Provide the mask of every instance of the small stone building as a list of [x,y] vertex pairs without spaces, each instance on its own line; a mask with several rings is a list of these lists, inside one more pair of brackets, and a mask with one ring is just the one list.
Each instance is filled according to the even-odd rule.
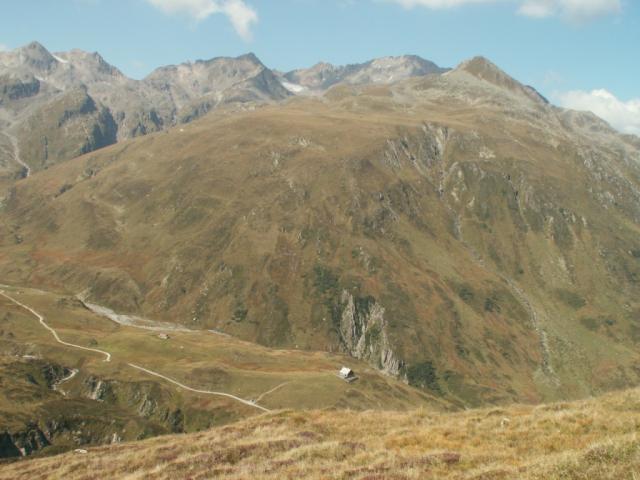
[[348,382],[352,382],[356,380],[358,378],[357,377],[352,369],[343,366],[339,372],[338,375],[339,377]]

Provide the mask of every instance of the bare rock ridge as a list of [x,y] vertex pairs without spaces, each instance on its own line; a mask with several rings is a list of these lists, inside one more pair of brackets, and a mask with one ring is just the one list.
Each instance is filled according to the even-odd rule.
[[286,81],[285,86],[295,93],[318,94],[337,84],[359,85],[370,84],[387,84],[413,77],[445,73],[448,69],[441,68],[432,62],[413,55],[407,56],[378,58],[361,64],[355,64],[343,66],[335,66],[331,64],[321,62],[308,69],[299,69],[280,75]]
[[462,63],[450,72],[453,75],[467,74],[496,87],[500,89],[510,91],[516,94],[522,95],[536,102],[547,104],[550,102],[533,87],[521,83],[506,73],[489,60],[481,56],[477,56]]
[[[66,52],[51,53],[37,41],[11,51],[0,53],[0,128],[18,138],[24,161],[35,171],[94,149],[122,140],[158,131],[175,124],[190,122],[214,109],[230,105],[249,108],[253,105],[279,102],[298,94],[320,94],[336,84],[388,83],[408,78],[447,71],[417,56],[387,57],[356,65],[340,66],[321,64],[306,70],[298,70],[284,74],[270,70],[252,53],[233,58],[221,57],[161,67],[142,80],[130,79],[95,52],[91,53],[76,49]],[[96,110],[105,112],[103,116],[112,118],[114,125],[107,125],[87,115],[77,121],[72,136],[84,136],[71,139],[71,145],[58,149],[42,146],[64,142],[71,129],[60,129],[59,116],[54,121],[42,112],[65,108],[66,103],[73,100],[71,92],[81,90],[96,104]],[[0,175],[15,176],[19,165],[11,160],[12,153],[8,147],[0,150]],[[72,103],[67,110],[75,110]]]

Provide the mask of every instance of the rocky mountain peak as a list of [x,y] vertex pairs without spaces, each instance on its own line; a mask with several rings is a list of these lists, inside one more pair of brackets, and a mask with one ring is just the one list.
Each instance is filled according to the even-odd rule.
[[477,56],[463,62],[450,72],[454,75],[461,73],[471,75],[477,79],[517,94],[525,96],[530,100],[543,104],[549,104],[548,100],[538,92],[535,88],[521,83],[502,70],[495,64],[483,56]]
[[327,62],[322,61],[317,63],[308,69],[310,71],[316,72],[320,72],[330,70],[335,70],[339,68],[328,62]]
[[37,41],[33,41],[28,44],[18,48],[17,51],[28,52],[32,52],[36,54],[43,55],[50,55],[49,51],[40,43]]
[[485,57],[481,56],[477,56],[461,63],[455,70],[458,71],[463,71],[488,82],[501,86],[512,86],[518,82]]
[[412,77],[422,76],[435,73],[440,74],[448,70],[441,68],[432,62],[415,55],[406,55],[404,56],[396,56],[382,57],[363,64],[359,75],[356,76],[357,83],[387,83]]
[[77,49],[74,49],[68,52],[58,52],[54,54],[55,58],[63,64],[68,63],[77,68],[81,68],[102,75],[123,77],[123,75],[121,71],[109,63],[97,52],[89,52]]
[[363,63],[337,66],[322,61],[307,69],[300,69],[289,72],[283,76],[290,85],[312,92],[321,92],[337,84],[342,83],[353,85],[376,84],[386,84],[405,79],[434,73],[441,74],[448,70],[439,67],[434,63],[414,55],[394,56],[377,58]]
[[264,67],[264,65],[260,59],[252,52],[250,52],[236,58],[236,60],[248,61],[257,65]]
[[34,41],[24,46],[18,48],[12,51],[0,54],[0,64],[9,68],[24,68],[38,72],[48,72],[53,69],[58,62],[50,52],[42,45],[38,42]]
[[404,55],[402,56],[391,56],[378,58],[368,62],[370,67],[373,67],[378,69],[395,70],[402,68],[413,73],[417,76],[432,73],[441,73],[446,70],[439,67],[434,63],[416,55]]

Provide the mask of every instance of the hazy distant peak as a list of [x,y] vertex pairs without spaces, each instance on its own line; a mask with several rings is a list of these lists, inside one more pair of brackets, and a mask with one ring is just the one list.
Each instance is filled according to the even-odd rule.
[[76,67],[90,70],[97,74],[115,76],[124,76],[120,70],[107,62],[98,52],[89,52],[78,49],[74,49],[67,52],[56,52],[54,55],[55,59],[64,64],[70,64]]
[[320,62],[309,68],[296,70],[289,72],[284,75],[289,85],[311,91],[319,92],[341,83],[350,85],[377,84],[387,84],[412,77],[443,73],[448,70],[439,67],[434,63],[415,55],[407,55],[403,56],[392,56],[376,58],[363,63],[337,66],[324,62]]
[[51,70],[57,62],[53,56],[43,45],[35,41],[11,51],[0,54],[0,63],[8,67],[16,67],[21,66],[38,71],[43,72]]
[[261,66],[264,66],[263,62],[252,52],[250,52],[235,58],[238,60],[243,60],[251,62]]
[[19,47],[13,51],[20,53],[27,56],[40,57],[47,57],[51,56],[50,52],[40,43],[36,41],[29,42],[29,44]]
[[534,88],[528,85],[524,85],[512,77],[484,56],[477,56],[463,62],[454,69],[450,73],[454,75],[461,72],[471,75],[480,80],[491,84],[497,87],[528,97],[529,99],[539,103],[548,104],[548,100],[543,96]]
[[464,71],[476,77],[494,84],[502,86],[510,86],[513,84],[518,82],[498,67],[493,62],[482,56],[477,56],[461,63],[455,70],[458,71]]

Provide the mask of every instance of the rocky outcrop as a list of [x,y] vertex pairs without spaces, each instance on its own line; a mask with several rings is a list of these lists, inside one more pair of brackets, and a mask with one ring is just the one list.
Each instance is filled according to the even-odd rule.
[[396,376],[400,375],[403,363],[396,355],[393,350],[386,329],[385,308],[372,297],[355,297],[345,289],[341,296],[342,314],[340,320],[340,338],[342,345],[346,352],[358,359],[366,360],[386,374]]
[[6,74],[0,76],[0,106],[7,102],[23,99],[37,95],[40,89],[40,81],[31,75],[18,75]]
[[24,410],[15,414],[11,421],[0,424],[0,459],[23,457],[41,452],[46,454],[48,446],[60,451],[91,445],[118,443],[160,434],[185,432],[185,415],[180,405],[175,403],[172,393],[164,390],[154,382],[120,382],[91,375],[65,386],[66,392],[61,392],[57,387],[60,381],[70,380],[78,372],[53,364],[36,361],[14,367],[9,373],[24,379],[24,384],[40,404],[34,408],[28,404]]
[[104,379],[91,375],[82,382],[82,395],[86,398],[124,409],[142,418],[159,424],[173,433],[179,433],[184,431],[184,415],[181,409],[174,406],[170,397],[153,383],[143,382],[120,382],[108,379]]
[[55,163],[116,143],[117,126],[109,110],[97,103],[84,88],[71,90],[48,103],[29,117],[21,126],[18,135],[21,155],[24,161],[34,169],[47,168]]
[[109,383],[97,378],[93,376],[88,376],[83,383],[85,387],[86,391],[84,393],[86,397],[92,400],[100,401],[104,401],[105,399],[111,391]]
[[282,75],[288,86],[297,93],[321,93],[338,84],[351,85],[380,84],[387,84],[408,78],[425,76],[431,74],[441,74],[449,70],[439,67],[434,63],[414,55],[378,58],[364,63],[341,66],[336,66],[322,62],[310,68],[295,70]]
[[51,444],[44,432],[34,423],[29,423],[23,430],[12,433],[6,431],[0,435],[0,458],[10,458],[30,455]]

